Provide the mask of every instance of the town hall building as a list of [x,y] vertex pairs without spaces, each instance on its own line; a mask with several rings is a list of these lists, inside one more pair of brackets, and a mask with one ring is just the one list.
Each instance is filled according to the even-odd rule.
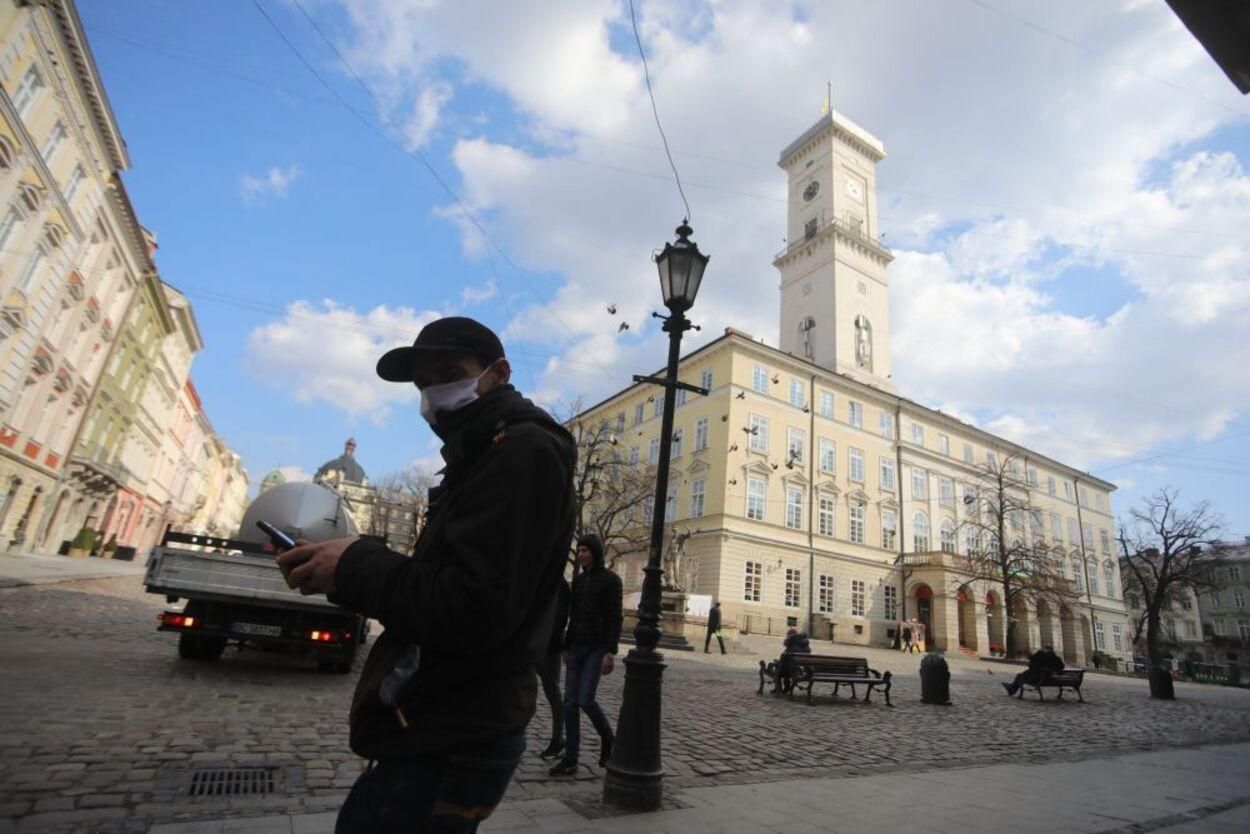
[[[880,140],[832,110],[783,150],[779,163],[789,178],[787,246],[773,261],[780,275],[780,349],[734,329],[680,359],[680,379],[710,389],[707,397],[677,392],[667,517],[671,533],[686,533],[679,586],[720,600],[726,621],[749,633],[783,634],[788,627],[811,628],[817,638],[875,646],[892,644],[900,618],[926,622],[928,648],[982,655],[1026,652],[1051,643],[1070,665],[1085,665],[1095,651],[1124,663],[1132,659],[1118,567],[1113,548],[1112,484],[902,396],[892,381],[888,271],[893,255],[879,240],[875,166],[886,157]],[[989,469],[1008,466],[1030,511],[1022,532],[1063,573],[1063,599],[1025,598],[1015,611],[1015,645],[1008,646],[1001,585],[968,576],[964,555],[979,546],[967,517]],[[658,460],[662,398],[651,385],[634,384],[581,413],[574,422],[611,426],[627,462],[642,465]],[[640,589],[645,552],[618,554],[616,567],[628,591]]]

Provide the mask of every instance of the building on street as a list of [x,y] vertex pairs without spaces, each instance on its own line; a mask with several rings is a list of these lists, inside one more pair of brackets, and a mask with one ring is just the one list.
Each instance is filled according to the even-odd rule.
[[[875,166],[886,157],[882,142],[840,114],[828,112],[781,153],[780,164],[789,178],[787,245],[773,261],[780,275],[780,350],[733,328],[680,360],[680,379],[710,389],[707,398],[678,391],[667,514],[671,530],[688,531],[679,585],[722,601],[725,616],[745,632],[783,634],[788,627],[813,628],[817,637],[877,646],[893,643],[900,618],[926,622],[928,648],[982,655],[1024,653],[1051,643],[1070,664],[1086,664],[1095,650],[1125,662],[1132,654],[1113,541],[1112,484],[900,395],[891,377],[888,276],[892,253],[879,241]],[[971,556],[994,547],[974,515],[987,493],[987,473],[1002,472],[1021,511],[1012,520],[1010,537],[1031,547],[1038,569],[1054,572],[1053,594],[1020,594],[1014,607],[1015,645],[1007,646],[1003,588],[969,569]],[[630,465],[654,464],[658,457],[662,398],[653,386],[633,384],[582,413],[573,422],[611,427]],[[639,588],[645,552],[617,554],[627,592]]]

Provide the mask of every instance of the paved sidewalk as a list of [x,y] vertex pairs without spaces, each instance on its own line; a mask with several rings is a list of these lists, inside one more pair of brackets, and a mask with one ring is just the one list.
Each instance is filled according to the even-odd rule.
[[145,569],[143,562],[131,562],[91,557],[74,558],[63,556],[31,554],[0,554],[0,588],[7,588],[121,576],[141,576]]
[[[822,778],[678,790],[666,798],[666,810],[644,814],[611,815],[592,797],[506,801],[482,827],[482,832],[646,832],[680,834],[755,832],[923,831],[974,834],[978,832],[1137,832],[1161,830],[1184,834],[1250,831],[1250,743],[1239,743],[1040,765],[999,765],[844,778]],[[334,812],[156,825],[149,834],[217,834],[221,832],[316,834],[333,831]]]

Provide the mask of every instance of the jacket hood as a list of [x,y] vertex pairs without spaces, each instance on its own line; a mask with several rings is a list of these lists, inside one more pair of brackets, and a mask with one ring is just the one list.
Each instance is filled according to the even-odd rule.
[[577,546],[586,546],[590,551],[592,555],[592,565],[595,569],[603,567],[605,562],[604,553],[604,546],[602,541],[598,535],[593,533],[588,533],[579,538],[577,542]]

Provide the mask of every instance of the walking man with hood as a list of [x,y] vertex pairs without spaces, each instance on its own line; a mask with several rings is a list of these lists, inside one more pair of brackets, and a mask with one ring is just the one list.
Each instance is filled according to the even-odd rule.
[[573,524],[572,475],[576,451],[571,435],[510,385],[510,367],[496,334],[472,319],[451,316],[426,325],[412,346],[388,351],[376,365],[383,380],[414,385],[421,391],[421,414],[441,440],[445,467],[441,484],[430,491],[428,517],[411,558],[391,551],[374,538],[347,538],[313,544],[302,542],[277,558],[289,586],[307,594],[324,593],[343,608],[379,620],[385,629],[374,643],[358,681],[350,711],[350,749],[370,762],[339,811],[336,832],[472,832],[497,806],[525,749],[525,730],[537,705],[536,666],[547,650]]
[[614,740],[613,730],[596,697],[600,676],[612,674],[622,623],[622,584],[620,578],[604,565],[604,546],[596,534],[586,534],[577,541],[577,561],[581,571],[574,577],[568,629],[565,642],[566,668],[564,707],[566,748],[563,759],[548,772],[552,777],[577,773],[580,742],[580,710],[585,712],[600,738],[599,766],[604,767],[609,761]]

